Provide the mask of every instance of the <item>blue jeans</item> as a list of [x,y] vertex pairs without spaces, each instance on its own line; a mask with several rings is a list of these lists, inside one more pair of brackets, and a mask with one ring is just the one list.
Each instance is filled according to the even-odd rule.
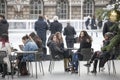
[[74,69],[74,70],[78,70],[78,63],[79,59],[78,58],[78,54],[76,53],[75,52],[72,56],[72,65]]

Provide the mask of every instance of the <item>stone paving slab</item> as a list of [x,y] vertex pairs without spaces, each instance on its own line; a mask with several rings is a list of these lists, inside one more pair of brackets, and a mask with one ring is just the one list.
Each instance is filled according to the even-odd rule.
[[[18,77],[16,74],[13,79],[12,79],[10,75],[8,79],[8,77],[7,75],[5,79],[0,78],[0,80],[115,80],[120,80],[120,66],[119,68],[120,64],[120,61],[118,60],[116,60],[115,63],[116,71],[117,71],[116,75],[112,73],[112,66],[111,69],[111,73],[109,76],[108,71],[107,63],[105,66],[105,71],[103,72],[97,72],[96,76],[95,74],[90,74],[92,73],[87,74],[87,68],[84,66],[82,65],[86,63],[87,62],[81,62],[80,68],[81,72],[80,71],[80,76],[77,74],[73,74],[66,72],[64,72],[63,61],[59,61],[55,63],[55,67],[53,72],[50,74],[48,71],[49,61],[44,61],[43,63],[45,75],[43,77],[42,73],[39,72],[39,68],[38,71],[38,78],[36,79],[35,74],[35,68],[34,63],[32,63],[33,65],[33,77],[32,75],[28,76],[22,76]],[[90,69],[91,71],[92,69],[92,65]]]

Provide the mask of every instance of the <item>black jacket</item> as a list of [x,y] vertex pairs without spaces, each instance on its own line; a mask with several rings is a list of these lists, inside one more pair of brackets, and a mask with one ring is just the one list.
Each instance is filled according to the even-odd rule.
[[63,57],[64,50],[59,47],[58,46],[56,42],[52,41],[50,41],[48,45],[49,49],[50,49],[52,57],[55,58],[55,56]]
[[110,30],[110,27],[112,27],[114,23],[115,22],[110,22],[109,20],[104,24],[103,31],[103,35],[104,37],[105,33],[109,32],[113,32],[114,31]]
[[7,21],[4,19],[0,21],[0,36],[1,38],[2,34],[8,34],[9,25]]
[[76,35],[76,31],[75,31],[74,27],[70,26],[68,26],[64,28],[64,30],[63,34],[66,35],[66,40],[74,40],[74,35]]
[[81,39],[80,45],[80,49],[79,47],[78,52],[81,52],[81,49],[87,48],[91,48],[92,45],[91,42],[87,42],[87,39],[85,37],[82,41]]
[[50,28],[51,34],[55,34],[56,32],[60,32],[61,34],[62,30],[62,24],[57,21],[55,21],[50,24]]
[[47,24],[44,20],[45,19],[37,19],[39,20],[35,22],[35,27],[34,28],[37,34],[41,39],[42,41],[46,41],[46,33],[48,29],[48,25]]

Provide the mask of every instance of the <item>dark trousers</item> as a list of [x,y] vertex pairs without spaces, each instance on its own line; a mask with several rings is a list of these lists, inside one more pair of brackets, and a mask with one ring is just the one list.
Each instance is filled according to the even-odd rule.
[[104,52],[99,54],[96,52],[95,52],[92,57],[90,62],[92,63],[92,61],[94,61],[93,66],[93,70],[97,71],[96,70],[98,62],[99,59],[100,63],[99,61],[99,67],[104,67],[105,63],[109,60],[110,56],[111,55],[107,52]]
[[74,40],[66,40],[67,49],[68,48],[73,48],[74,46]]
[[26,66],[26,62],[21,62],[21,59],[24,57],[22,56],[18,56],[17,60],[18,58],[18,68],[20,72],[21,75],[28,75],[27,67]]
[[2,73],[2,75],[6,75],[7,73],[7,64],[3,63],[0,63],[0,73]]

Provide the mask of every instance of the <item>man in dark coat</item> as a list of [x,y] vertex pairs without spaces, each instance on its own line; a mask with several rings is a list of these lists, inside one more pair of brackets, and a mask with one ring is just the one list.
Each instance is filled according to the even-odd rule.
[[3,15],[0,15],[0,40],[2,36],[2,34],[8,34],[9,25],[7,21]]
[[91,29],[97,29],[96,20],[94,15],[91,20]]
[[48,29],[48,26],[46,22],[44,21],[43,16],[39,16],[38,22],[37,20],[35,23],[35,30],[38,36],[41,38],[43,46],[46,46],[46,33]]
[[105,33],[109,32],[113,32],[114,31],[110,30],[110,27],[114,26],[112,25],[116,23],[110,21],[109,19],[108,21],[104,23],[103,30],[103,35],[104,37]]
[[66,40],[67,48],[73,48],[74,46],[74,35],[76,35],[76,31],[75,31],[74,27],[71,26],[70,23],[67,23],[67,27],[64,28],[64,30],[63,34],[66,35]]
[[89,29],[88,26],[90,23],[90,18],[88,18],[85,22],[86,29]]
[[50,28],[51,34],[55,34],[56,32],[60,32],[61,34],[62,30],[62,25],[59,21],[58,23],[58,16],[54,16],[54,23],[53,21],[50,25]]

